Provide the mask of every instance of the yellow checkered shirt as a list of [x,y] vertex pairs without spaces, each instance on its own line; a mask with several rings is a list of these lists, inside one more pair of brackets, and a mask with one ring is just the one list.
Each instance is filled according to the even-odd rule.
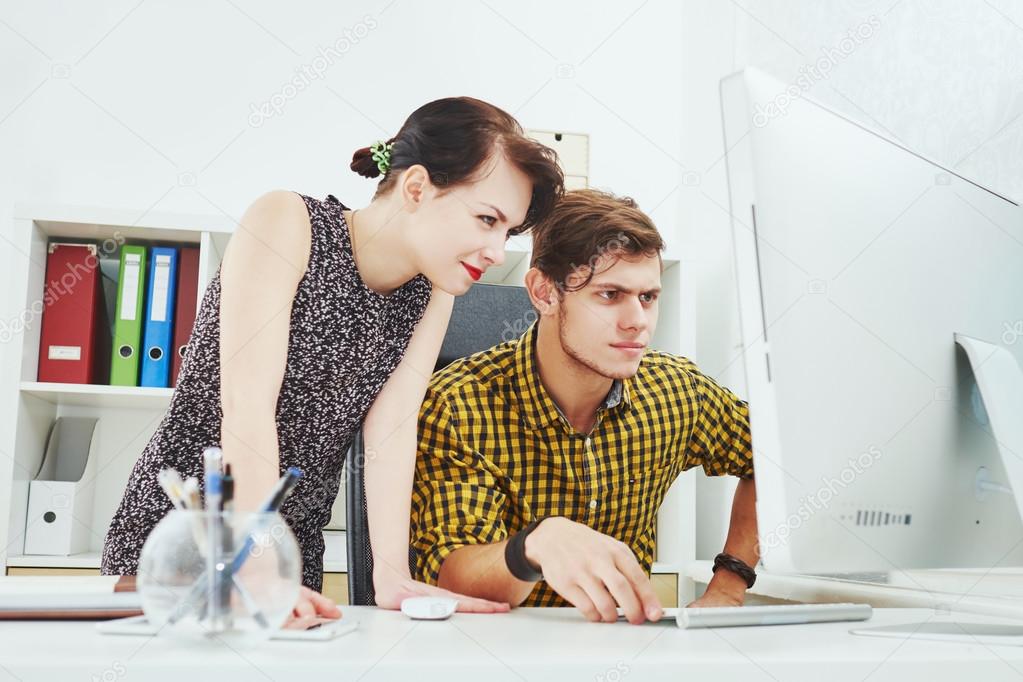
[[[433,375],[420,413],[418,457],[412,497],[411,540],[417,555],[418,578],[436,585],[442,561],[461,546],[501,542],[540,516],[564,516],[626,543],[649,575],[654,556],[657,512],[668,489],[679,473],[700,464],[708,475],[754,476],[747,404],[703,374],[686,358],[656,351],[646,351],[636,375],[622,382],[597,413],[597,422],[589,435],[576,432],[566,421],[539,380],[535,362],[535,323],[522,337],[453,363]],[[541,580],[522,605],[527,606],[564,606],[568,603]]]

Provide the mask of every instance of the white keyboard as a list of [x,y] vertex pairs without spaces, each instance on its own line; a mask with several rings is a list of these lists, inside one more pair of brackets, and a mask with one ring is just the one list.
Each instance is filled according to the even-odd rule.
[[799,604],[744,606],[731,607],[677,608],[676,623],[682,629],[793,624],[845,621],[860,621],[870,619],[872,615],[872,608],[869,604],[846,603],[829,603],[825,604]]

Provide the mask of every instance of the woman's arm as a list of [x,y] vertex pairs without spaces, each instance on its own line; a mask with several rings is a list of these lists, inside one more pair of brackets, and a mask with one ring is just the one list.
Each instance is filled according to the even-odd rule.
[[427,386],[434,369],[453,306],[453,296],[434,287],[430,303],[415,330],[402,360],[385,384],[366,416],[363,429],[366,448],[365,475],[365,489],[370,537],[374,560],[374,583],[378,585],[409,580],[408,554],[411,495],[417,447],[417,431],[418,417]]
[[222,423],[221,442],[225,462],[231,463],[236,483],[236,508],[240,511],[255,510],[279,477],[279,456],[276,423],[276,407],[286,365],[292,304],[298,285],[306,270],[310,252],[311,230],[309,215],[301,196],[288,191],[273,191],[262,196],[249,207],[230,241],[221,266],[220,351]]
[[453,296],[435,288],[431,300],[410,341],[404,357],[383,387],[366,416],[363,427],[366,446],[365,483],[369,531],[374,560],[375,601],[380,608],[397,609],[405,598],[419,596],[457,598],[459,611],[484,613],[503,612],[509,610],[509,604],[468,597],[411,579],[408,563],[411,501],[417,446],[419,412],[437,359],[453,306]]

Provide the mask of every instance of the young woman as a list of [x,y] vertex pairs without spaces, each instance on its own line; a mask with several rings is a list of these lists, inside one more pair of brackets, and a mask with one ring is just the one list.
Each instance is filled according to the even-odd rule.
[[236,479],[236,510],[254,510],[287,467],[299,466],[305,474],[281,511],[302,547],[303,589],[290,624],[299,628],[318,616],[339,616],[335,604],[318,593],[322,578],[323,530],[337,492],[347,444],[361,425],[367,449],[366,487],[377,604],[396,609],[404,597],[415,595],[457,596],[464,611],[502,611],[507,605],[461,597],[412,580],[407,567],[409,516],[419,410],[448,322],[454,296],[466,292],[488,267],[502,264],[506,239],[542,219],[564,189],[554,152],[528,138],[512,116],[483,101],[461,97],[436,100],[414,111],[393,139],[356,151],[350,168],[367,177],[383,176],[369,206],[353,211],[330,194],[324,201],[280,190],[262,196],[247,210],[231,240],[218,273],[206,290],[167,414],[136,464],[105,541],[101,567],[104,574],[136,574],[143,541],[172,506],[157,484],[157,471],[172,466],[184,476],[201,476],[201,451],[219,443]]

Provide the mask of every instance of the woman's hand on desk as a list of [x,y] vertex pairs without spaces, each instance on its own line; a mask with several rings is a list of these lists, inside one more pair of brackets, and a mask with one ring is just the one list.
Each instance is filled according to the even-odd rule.
[[302,585],[299,598],[291,614],[282,627],[286,629],[296,629],[301,630],[340,618],[342,614],[334,601],[327,597]]
[[458,599],[457,611],[465,613],[502,613],[510,610],[510,604],[465,596],[434,586],[407,578],[399,579],[395,578],[381,585],[378,581],[375,585],[375,600],[378,607],[389,609],[400,609],[401,603],[405,598],[422,596]]

